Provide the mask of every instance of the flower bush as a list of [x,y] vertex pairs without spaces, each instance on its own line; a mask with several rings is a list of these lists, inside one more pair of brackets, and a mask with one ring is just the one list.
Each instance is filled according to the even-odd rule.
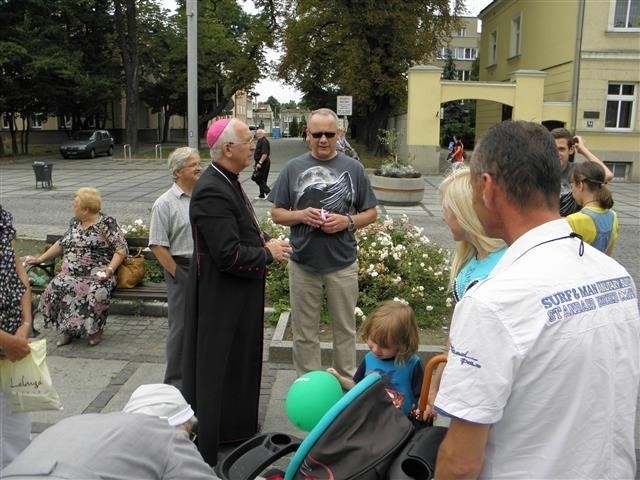
[[[149,228],[142,219],[137,219],[132,222],[120,225],[121,230],[123,231],[126,237],[133,238],[144,238],[148,239],[149,235]],[[145,259],[145,273],[143,281],[148,282],[162,282],[165,280],[164,275],[164,269],[158,261],[154,259]],[[135,255],[135,249],[130,246],[130,253]],[[144,250],[148,250],[147,246]]]
[[142,219],[138,219],[128,224],[119,225],[121,229],[127,237],[149,237],[149,227],[144,223]]
[[[357,231],[359,272],[359,297],[355,314],[362,319],[382,301],[394,299],[408,303],[414,309],[419,326],[423,328],[448,325],[453,307],[453,299],[448,290],[450,254],[447,250],[429,240],[423,233],[422,229],[410,224],[407,216],[404,215],[397,220],[387,216],[366,227]],[[285,263],[274,263],[268,268],[266,300],[279,313],[289,309],[289,299],[288,276]],[[288,235],[288,229],[277,225],[268,217],[262,221],[263,230],[272,237],[285,239]]]

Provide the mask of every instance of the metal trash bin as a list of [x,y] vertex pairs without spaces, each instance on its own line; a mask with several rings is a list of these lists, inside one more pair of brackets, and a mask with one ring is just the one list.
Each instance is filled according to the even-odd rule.
[[53,163],[48,163],[40,161],[35,161],[32,166],[35,174],[36,180],[36,190],[38,187],[38,183],[40,182],[42,188],[51,189],[53,186],[52,181],[52,177]]

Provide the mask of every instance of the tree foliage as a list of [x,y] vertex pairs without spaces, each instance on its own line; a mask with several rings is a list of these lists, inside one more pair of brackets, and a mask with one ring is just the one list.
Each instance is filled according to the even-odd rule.
[[457,80],[457,71],[455,63],[453,56],[452,48],[447,47],[445,53],[445,63],[443,68],[442,79],[449,80]]
[[266,102],[271,108],[273,112],[275,119],[278,120],[281,107],[281,105],[279,101],[273,96],[269,96]]
[[36,115],[42,120],[51,115],[65,115],[72,119],[74,127],[78,128],[90,119],[100,123],[106,119],[108,102],[116,98],[119,70],[113,56],[113,33],[106,5],[96,0],[73,1],[67,0],[53,0],[45,2],[34,0],[6,0],[0,3],[0,59],[0,110],[9,121],[13,155],[19,154],[17,135],[20,126],[20,144],[23,153],[28,153],[29,119]]
[[382,2],[355,0],[347,2],[336,0],[282,0],[283,24],[282,42],[285,52],[278,68],[278,75],[304,93],[303,101],[312,108],[335,105],[337,95],[352,95],[354,110],[351,122],[352,135],[372,150],[377,146],[377,130],[386,128],[388,118],[391,114],[404,111],[407,97],[407,71],[414,65],[426,62],[435,52],[437,46],[444,43],[463,8],[462,2],[455,1],[453,6],[446,0],[389,0]]
[[[159,0],[0,0],[0,113],[10,120],[13,152],[18,155],[17,130],[20,126],[17,118],[28,119],[34,115],[72,118],[71,130],[87,127],[90,122],[102,127],[112,126],[117,116],[116,105],[126,96],[126,140],[134,152],[137,141],[137,122],[142,106],[141,99],[155,111],[165,113],[164,139],[170,116],[187,113],[187,31],[185,0],[179,1],[180,8],[175,15],[161,9]],[[198,85],[200,133],[209,120],[231,108],[230,99],[237,90],[249,91],[265,72],[264,46],[273,46],[274,6],[269,0],[256,1],[257,13],[247,14],[235,0],[209,0],[198,2]],[[24,120],[21,141],[24,153],[28,144],[29,122]]]
[[[198,1],[198,112],[199,130],[202,135],[209,121],[219,115],[229,113],[233,110],[232,97],[237,90],[249,91],[265,72],[264,46],[273,46],[273,36],[270,31],[271,25],[268,2],[261,2],[262,9],[253,14],[246,13],[235,0]],[[165,140],[170,116],[177,114],[187,115],[187,22],[185,1],[180,1],[177,15],[164,17],[165,26],[163,30],[149,36],[149,46],[152,58],[143,62],[142,95],[155,112],[163,112],[165,120],[163,136]]]

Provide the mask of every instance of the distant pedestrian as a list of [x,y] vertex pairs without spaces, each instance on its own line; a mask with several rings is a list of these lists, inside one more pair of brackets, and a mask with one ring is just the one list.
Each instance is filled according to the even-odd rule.
[[343,153],[348,156],[353,158],[359,160],[357,153],[353,147],[350,144],[346,138],[344,129],[338,127],[337,134],[338,139],[336,145],[336,150]]
[[174,180],[173,185],[156,200],[152,208],[149,237],[149,247],[164,270],[164,276],[167,287],[168,319],[169,330],[166,341],[166,355],[167,363],[164,379],[165,383],[181,388],[182,384],[182,351],[186,287],[188,282],[191,257],[193,253],[193,243],[189,218],[189,206],[193,188],[202,171],[201,162],[198,150],[190,147],[182,147],[173,151],[168,158],[168,166]]
[[255,199],[265,199],[271,190],[267,184],[270,167],[270,144],[265,135],[265,131],[261,129],[258,129],[255,136],[257,141],[255,150],[253,154],[254,158],[254,171],[251,179],[259,186],[259,196]]
[[461,140],[458,136],[454,136],[454,144],[452,152],[452,157],[451,161],[455,164],[464,162],[464,146]]

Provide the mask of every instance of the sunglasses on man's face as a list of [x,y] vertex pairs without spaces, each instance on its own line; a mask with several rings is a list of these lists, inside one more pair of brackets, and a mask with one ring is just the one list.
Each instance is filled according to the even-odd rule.
[[335,137],[336,133],[337,132],[326,131],[323,131],[319,132],[309,132],[309,133],[312,137],[316,139],[320,139],[323,135],[328,139]]

